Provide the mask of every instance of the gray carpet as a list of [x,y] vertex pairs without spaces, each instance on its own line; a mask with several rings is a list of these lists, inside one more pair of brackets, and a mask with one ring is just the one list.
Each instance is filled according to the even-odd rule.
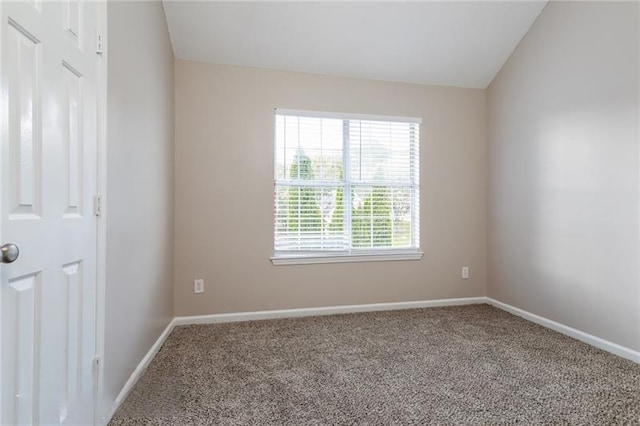
[[176,327],[133,391],[115,415],[110,425],[331,425],[518,424],[640,424],[640,366],[487,305],[468,306],[354,314],[238,323]]

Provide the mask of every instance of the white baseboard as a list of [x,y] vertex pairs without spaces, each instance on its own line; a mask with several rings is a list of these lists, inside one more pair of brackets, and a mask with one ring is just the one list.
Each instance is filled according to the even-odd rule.
[[435,307],[451,306],[488,303],[485,297],[472,297],[468,298],[460,298],[419,301],[384,303],[307,308],[263,311],[218,314],[195,316],[188,316],[176,317],[174,320],[175,325],[208,324],[216,323],[235,322],[270,319],[297,317],[319,316],[349,313],[383,311]]
[[175,326],[175,317],[169,323],[145,355],[129,378],[116,398],[112,408],[107,417],[104,419],[103,424],[108,424],[117,410],[127,397],[149,365],[164,343]]
[[486,303],[520,317],[558,332],[586,343],[590,345],[635,362],[640,364],[640,352],[592,335],[537,315],[491,298],[486,298]]
[[459,298],[419,301],[340,306],[279,310],[217,314],[197,316],[184,316],[174,318],[174,325],[208,324],[284,318],[328,315],[348,313],[382,311],[477,304],[487,303],[493,306],[568,336],[640,364],[640,352],[592,335],[526,311],[488,297],[471,297],[469,298]]

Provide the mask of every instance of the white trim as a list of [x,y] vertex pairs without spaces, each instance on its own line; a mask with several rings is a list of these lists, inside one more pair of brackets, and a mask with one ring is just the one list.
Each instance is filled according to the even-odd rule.
[[319,118],[325,118],[349,120],[381,121],[385,121],[422,124],[422,118],[416,117],[391,116],[368,114],[342,113],[338,112],[316,111],[279,108],[274,108],[274,115],[284,115]]
[[145,371],[160,349],[172,331],[176,324],[176,319],[174,318],[169,323],[135,369],[129,378],[116,398],[110,411],[104,419],[102,424],[108,424],[119,407],[125,400]]
[[[106,47],[101,55],[96,54],[98,64],[97,75],[97,133],[98,131],[96,170],[96,194],[101,197],[101,209],[100,214],[96,219],[96,302],[95,313],[96,317],[95,330],[95,356],[99,361],[97,369],[97,387],[94,397],[94,424],[100,424],[107,409],[104,399],[104,378],[106,323],[106,274],[107,258],[106,254],[107,222],[106,196],[107,192],[107,88],[108,54]],[[104,44],[107,44],[107,2],[97,2],[96,6],[98,15],[96,29],[97,33],[102,35]],[[93,44],[89,50],[93,51]]]
[[[636,271],[638,277],[640,277],[640,215],[636,214],[636,219],[638,220],[637,233],[636,237],[637,239],[637,247],[638,251]],[[640,292],[638,290],[636,300],[637,305],[635,322],[640,325]],[[638,167],[638,185],[637,212],[640,212],[640,167]],[[640,70],[640,42],[637,45],[637,61],[636,65]],[[640,106],[636,103],[637,112],[636,113],[638,119],[637,123],[640,123]],[[640,22],[640,6],[637,10],[636,22]],[[636,95],[639,96],[635,99],[640,99],[640,85],[638,85],[638,89]],[[640,364],[640,354],[636,354],[636,362]],[[638,150],[638,164],[640,164],[640,150]],[[640,145],[640,139],[636,142]]]
[[[8,102],[6,102],[8,97],[5,92],[3,77],[7,65],[2,64],[2,59],[0,59],[0,189],[5,177],[5,163],[8,156],[8,148],[5,152],[5,140],[8,147]],[[4,341],[3,330],[6,327],[0,327],[0,392],[2,392],[3,374],[3,366],[5,362],[3,354],[5,350],[2,343]],[[3,40],[4,26],[0,27],[0,58],[4,58],[4,42]],[[6,273],[0,264],[0,285],[4,285]],[[0,193],[0,216],[5,214],[3,203],[4,195]],[[3,309],[4,303],[2,297],[2,291],[0,291],[0,318],[4,316]],[[0,219],[0,245],[5,244],[2,229],[3,220]],[[0,2],[0,19],[4,21],[3,6],[3,2]],[[0,419],[5,418],[5,414],[3,411],[3,404],[0,404]]]
[[324,255],[320,254],[306,255],[275,255],[270,258],[274,266],[289,265],[318,264],[335,263],[385,261],[420,260],[424,253],[420,251],[414,252],[390,253],[344,254],[340,254]]
[[634,350],[592,335],[537,315],[491,298],[486,298],[486,303],[515,315],[583,342],[613,354],[630,360],[640,364],[640,352]]
[[383,311],[452,306],[478,304],[482,304],[486,303],[486,298],[482,297],[470,297],[468,298],[440,299],[434,300],[400,302],[322,307],[294,309],[247,312],[218,314],[195,316],[187,316],[177,317],[173,320],[175,325],[208,324],[234,322],[239,322],[270,319],[317,316],[322,316],[349,313]]

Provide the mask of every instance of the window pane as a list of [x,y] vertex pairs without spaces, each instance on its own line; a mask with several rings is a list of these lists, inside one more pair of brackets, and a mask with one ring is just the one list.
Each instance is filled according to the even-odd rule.
[[412,214],[411,189],[404,187],[378,186],[360,186],[352,189],[352,247],[357,248],[408,248],[412,246]]
[[296,185],[290,186],[281,185],[276,187],[275,196],[276,211],[275,216],[275,249],[280,250],[345,250],[345,238],[343,226],[343,188],[339,186],[320,187]]
[[355,181],[365,182],[399,180],[409,181],[411,179],[412,169],[411,157],[412,153],[412,145],[416,125],[411,123],[373,121],[349,120],[349,138],[351,165],[351,178]]
[[275,158],[275,179],[309,180],[342,181],[343,126],[342,120],[336,119],[284,116],[276,115]]

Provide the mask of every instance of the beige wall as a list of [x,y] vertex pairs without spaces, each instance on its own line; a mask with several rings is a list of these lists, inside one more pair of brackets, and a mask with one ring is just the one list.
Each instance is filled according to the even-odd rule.
[[542,316],[636,350],[640,349],[639,207],[638,80],[638,2],[550,2],[488,89],[490,158],[489,296]]
[[161,2],[108,2],[108,97],[107,238],[106,329],[105,380],[103,410],[110,410],[116,397],[138,364],[173,316],[172,307],[173,268],[172,264],[173,214],[173,57]]
[[[176,61],[176,106],[175,315],[188,315],[447,298],[486,295],[486,91],[392,83]],[[419,261],[381,262],[287,266],[273,266],[269,260],[273,250],[273,111],[274,107],[341,112],[422,117],[421,138],[421,241],[424,257]],[[193,291],[193,278],[205,278],[205,293],[196,295]],[[463,264],[471,266],[472,280],[460,280],[460,268]]]

